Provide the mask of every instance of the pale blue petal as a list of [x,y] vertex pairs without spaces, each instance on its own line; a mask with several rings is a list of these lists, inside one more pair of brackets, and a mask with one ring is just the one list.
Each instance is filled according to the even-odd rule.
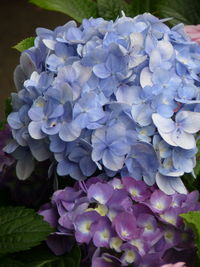
[[122,85],[124,86],[120,86],[116,93],[116,97],[118,102],[127,103],[125,104],[132,105],[133,103],[137,104],[142,102],[142,100],[139,95],[139,91],[142,89],[140,87],[132,86]]
[[98,64],[93,67],[93,71],[96,76],[102,79],[108,78],[110,76],[110,72],[105,68],[105,64],[103,63],[99,63],[101,64]]
[[124,157],[116,156],[108,149],[106,149],[103,154],[102,163],[103,161],[104,166],[108,169],[113,171],[117,171],[121,169],[123,167],[124,161]]
[[34,160],[32,156],[27,154],[23,159],[19,160],[18,161],[16,165],[16,174],[20,181],[21,180],[25,180],[30,176],[33,171],[35,167]]
[[158,186],[162,191],[168,195],[171,195],[175,193],[175,191],[170,182],[171,179],[175,179],[173,178],[161,175],[162,174],[158,173],[156,175],[156,182]]
[[96,144],[94,147],[92,151],[92,160],[95,162],[100,161],[98,160],[102,159],[104,151],[105,151],[106,147],[107,146],[103,143],[98,143],[100,144]]
[[152,79],[152,73],[150,72],[148,67],[146,67],[141,71],[140,78],[140,83],[143,89],[145,86],[153,86]]
[[128,153],[130,149],[130,145],[125,143],[124,140],[120,139],[122,140],[117,140],[112,143],[109,147],[109,148],[112,152],[114,154],[118,156],[122,156]]
[[7,118],[8,124],[9,124],[11,128],[15,129],[19,129],[23,127],[23,123],[21,121],[19,117],[19,113],[17,112],[13,112],[9,114]]
[[[198,132],[199,130],[200,132],[200,113],[196,112],[186,111],[182,111],[177,114],[176,119],[178,122],[180,121],[182,129],[188,133],[189,133],[193,134]],[[183,116],[184,118],[181,122],[181,118]]]
[[181,194],[187,194],[188,192],[181,179],[179,178],[181,177],[175,177],[170,179],[170,184],[173,189],[177,192]]
[[182,148],[187,149],[192,149],[196,147],[196,143],[195,139],[193,135],[185,132],[183,130],[181,131],[180,129],[176,129],[172,134],[171,138],[174,143],[176,143],[176,145]]
[[70,122],[62,124],[62,125],[59,132],[59,136],[63,141],[70,142],[75,140],[80,136],[81,132],[81,128],[77,122],[75,121],[71,121],[73,122]]
[[105,127],[102,127],[102,128],[95,130],[92,135],[92,142],[94,148],[97,144],[105,143],[106,146],[106,131]]
[[148,104],[141,104],[137,105],[133,105],[131,111],[132,116],[135,122],[136,122],[141,126],[146,126],[150,125],[152,121],[151,116],[151,115],[153,111]]
[[158,50],[154,49],[156,50],[153,50],[150,56],[149,67],[152,72],[158,67],[160,67],[162,60],[161,56]]
[[160,115],[156,113],[152,114],[152,119],[155,125],[158,129],[159,130],[165,133],[169,133],[173,131],[175,127],[174,122],[173,123],[172,119],[165,118]]
[[63,176],[68,175],[69,173],[69,163],[67,161],[63,160],[59,162],[57,166],[57,171],[58,175]]
[[162,60],[166,61],[171,59],[174,53],[174,49],[171,43],[167,41],[164,40],[160,40],[162,41],[159,41],[157,47],[159,50],[161,54],[162,58]]
[[12,139],[14,140],[12,140],[3,148],[3,152],[4,151],[9,154],[10,154],[16,150],[19,145],[16,141],[17,140]]
[[92,175],[93,173],[94,175],[94,173],[97,168],[96,164],[91,160],[89,156],[87,157],[83,157],[80,161],[79,166],[80,164],[80,168],[84,176],[88,177]]
[[41,129],[43,122],[36,122],[32,121],[28,126],[28,130],[30,135],[33,139],[41,139],[45,137],[46,136],[41,130]]
[[40,162],[40,161],[44,161],[48,159],[50,156],[50,152],[48,148],[47,149],[47,145],[42,141],[44,140],[29,140],[29,142],[28,143],[32,154],[35,159]]
[[168,144],[172,146],[178,146],[172,139],[172,133],[174,132],[165,133],[158,129],[159,133],[164,140]]

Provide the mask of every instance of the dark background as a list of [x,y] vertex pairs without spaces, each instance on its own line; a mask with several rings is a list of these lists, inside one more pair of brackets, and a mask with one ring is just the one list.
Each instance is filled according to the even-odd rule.
[[9,96],[11,92],[15,91],[15,87],[13,81],[13,72],[15,67],[18,63],[20,54],[17,50],[13,49],[12,47],[22,40],[26,38],[31,36],[35,36],[35,29],[38,27],[43,27],[53,29],[57,26],[65,24],[70,18],[65,15],[57,12],[53,12],[41,9],[32,4],[28,3],[28,0],[0,0],[0,120],[4,119],[4,105],[5,99]]

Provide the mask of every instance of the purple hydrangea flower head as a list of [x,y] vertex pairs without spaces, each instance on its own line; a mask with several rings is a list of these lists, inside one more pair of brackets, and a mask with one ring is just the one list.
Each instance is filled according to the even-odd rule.
[[[123,14],[114,21],[107,21],[101,18],[84,19],[79,27],[73,20],[53,30],[38,28],[34,46],[22,52],[19,65],[14,72],[14,80],[18,91],[12,95],[13,112],[9,115],[7,120],[12,131],[13,141],[6,151],[13,154],[18,161],[17,166],[17,176],[21,179],[26,179],[34,169],[34,162],[51,159],[56,167],[57,174],[61,176],[70,176],[77,180],[83,180],[94,175],[97,169],[102,170],[107,177],[113,177],[117,174],[124,176],[132,176],[139,180],[144,180],[147,185],[151,186],[155,183],[167,194],[181,193],[186,192],[180,178],[184,173],[192,173],[195,166],[196,142],[196,134],[200,130],[199,95],[200,70],[199,65],[199,47],[186,36],[181,25],[176,26],[171,29],[163,23],[168,19],[161,20],[148,13],[131,18]],[[24,161],[27,167],[26,173],[23,171]]]
[[[191,229],[185,225],[179,214],[194,210],[200,210],[198,203],[199,192],[195,191],[187,195],[174,193],[173,195],[169,196],[165,194],[159,189],[154,186],[149,187],[142,181],[138,181],[131,177],[125,177],[121,179],[116,178],[108,181],[99,177],[93,177],[84,182],[76,182],[72,188],[68,187],[64,189],[54,192],[51,202],[41,208],[39,214],[43,215],[45,220],[56,228],[56,232],[51,235],[47,241],[48,246],[55,254],[59,255],[69,250],[69,244],[76,242],[80,244],[87,244],[88,253],[93,253],[88,255],[91,260],[90,266],[123,266],[128,266],[132,264],[139,266],[145,265],[155,267],[159,267],[163,264],[169,264],[171,258],[176,258],[177,253],[184,251],[184,255],[190,255],[195,252],[194,241],[194,235]],[[64,244],[62,240],[70,240]],[[55,243],[52,241],[55,237]],[[60,243],[57,241],[61,239]]]

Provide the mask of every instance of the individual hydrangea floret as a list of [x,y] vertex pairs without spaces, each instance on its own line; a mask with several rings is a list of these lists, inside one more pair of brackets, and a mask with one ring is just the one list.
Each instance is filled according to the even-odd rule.
[[170,262],[167,256],[170,252],[170,259],[175,258],[176,262],[181,260],[180,256],[176,258],[178,252],[182,252],[189,257],[195,252],[194,242],[194,235],[191,229],[187,228],[179,214],[200,209],[198,201],[199,192],[195,191],[188,194],[174,194],[170,196],[165,194],[155,186],[149,187],[142,181],[138,181],[130,177],[125,177],[121,179],[117,178],[107,181],[97,177],[93,177],[84,182],[76,182],[73,188],[66,187],[65,189],[56,191],[53,195],[51,203],[42,207],[39,212],[52,226],[56,227],[56,232],[48,239],[47,243],[55,254],[61,254],[66,251],[68,242],[66,240],[66,247],[58,250],[57,241],[53,247],[53,235],[57,240],[61,234],[72,238],[72,235],[78,244],[87,244],[88,252],[93,254],[92,262],[88,263],[88,266],[94,266],[98,263],[104,266],[103,262],[109,259],[113,266],[130,266],[131,263],[135,266],[142,266],[146,264],[151,267],[157,267]]
[[18,92],[12,95],[13,112],[7,117],[15,142],[8,152],[12,152],[16,149],[16,158],[28,166],[28,172],[22,172],[23,165],[18,163],[17,174],[20,179],[26,179],[34,168],[34,160],[41,161],[49,159],[57,163],[57,173],[61,176],[68,175],[77,180],[83,180],[101,170],[109,177],[113,177],[117,174],[124,176],[133,176],[138,180],[143,180],[150,186],[157,183],[160,188],[168,194],[176,192],[185,194],[186,190],[180,178],[184,173],[192,173],[195,166],[196,142],[196,135],[200,129],[200,76],[200,46],[188,38],[183,30],[183,25],[177,25],[171,29],[161,20],[148,13],[131,18],[123,15],[114,21],[107,21],[101,18],[84,19],[80,27],[73,21],[58,27],[52,31],[41,27],[36,30],[37,35],[34,46],[21,54],[20,65],[15,69],[14,78]]

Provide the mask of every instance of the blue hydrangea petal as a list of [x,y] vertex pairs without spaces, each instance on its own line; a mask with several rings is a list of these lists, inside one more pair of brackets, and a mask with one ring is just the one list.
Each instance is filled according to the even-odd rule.
[[17,112],[13,112],[9,114],[7,118],[7,120],[11,128],[15,129],[19,129],[23,127],[23,123],[21,121],[19,117],[19,113]]
[[194,156],[190,158],[186,158],[184,153],[185,151],[178,148],[179,149],[174,149],[172,155],[173,164],[175,168],[184,171],[182,172],[190,173],[192,172],[195,164],[194,160]]
[[164,140],[166,143],[172,146],[176,146],[174,147],[179,146],[173,141],[172,136],[172,132],[167,133],[163,132],[162,131],[158,129],[160,135]]
[[134,103],[136,104],[137,102],[137,98],[139,103],[140,101],[141,103],[141,99],[136,95],[136,91],[134,87],[132,86],[122,85],[124,86],[119,86],[121,87],[117,90],[116,95],[116,97],[119,102],[125,103],[131,105]]
[[63,141],[70,142],[75,140],[80,136],[81,132],[81,128],[79,124],[75,121],[70,121],[72,122],[67,122],[67,123],[65,122],[61,125],[59,133],[59,136]]
[[165,133],[169,133],[173,131],[175,129],[174,122],[173,123],[172,119],[165,118],[158,114],[154,113],[153,115],[152,113],[152,119],[155,125],[158,129],[159,132],[159,130]]
[[156,50],[153,50],[150,56],[149,67],[149,69],[153,72],[156,68],[160,67],[161,63],[162,63],[162,59],[160,54],[158,50],[154,49]]
[[172,133],[171,137],[172,141],[178,146],[185,149],[192,149],[196,147],[196,143],[195,139],[193,135],[185,132],[183,130],[177,129]]
[[50,151],[57,153],[59,152],[63,152],[65,148],[65,142],[60,139],[58,135],[53,135],[55,136],[51,136],[50,139],[51,143],[50,141]]
[[141,71],[140,78],[140,83],[143,89],[145,86],[151,86],[153,85],[152,80],[152,74],[149,69],[150,68],[146,67]]
[[30,176],[33,171],[35,167],[34,161],[33,157],[29,154],[27,154],[27,155],[23,157],[23,159],[18,160],[17,164],[16,165],[16,173],[17,177],[21,180],[25,180]]
[[57,171],[58,175],[63,176],[68,175],[69,173],[69,165],[68,161],[63,160],[59,162],[57,166]]
[[171,59],[174,53],[174,49],[172,45],[169,41],[162,40],[158,42],[157,48],[160,52],[163,60],[166,61]]
[[162,191],[168,195],[171,195],[175,193],[175,189],[172,186],[170,182],[170,179],[176,179],[174,178],[173,178],[161,175],[162,174],[158,173],[156,175],[156,182],[158,186]]
[[41,128],[43,124],[43,122],[37,122],[34,121],[30,122],[30,123],[28,127],[28,129],[30,136],[34,139],[41,139],[45,137],[45,135],[41,130]]
[[101,158],[102,160],[103,154],[107,146],[104,144],[96,144],[93,149],[92,152],[92,160],[95,162],[99,161]]
[[101,64],[98,64],[93,67],[93,71],[96,76],[102,79],[108,78],[111,74],[109,70],[105,68],[105,64],[103,63],[99,63]]
[[153,111],[149,105],[147,104],[142,104],[138,105],[133,105],[131,111],[132,116],[135,122],[136,122],[141,126],[147,126],[151,124],[152,118],[151,120],[151,116],[153,112]]
[[43,161],[47,160],[50,156],[50,153],[48,148],[43,141],[44,140],[29,140],[28,144],[29,144],[30,149],[33,156],[37,161]]
[[200,129],[200,113],[196,112],[188,111],[182,111],[177,114],[176,119],[177,122],[181,123],[181,125],[182,129],[188,133],[193,134],[199,131]]
[[106,149],[103,154],[102,161],[105,167],[110,170],[114,171],[118,171],[119,170],[123,167],[124,161],[124,157],[122,156],[117,156],[112,153],[109,149]]
[[90,157],[88,156],[89,157],[84,157],[81,159],[79,165],[80,163],[80,168],[84,176],[89,177],[92,175],[93,175],[97,168],[96,164],[92,161]]
[[172,188],[177,192],[181,194],[187,194],[188,192],[180,177],[173,177],[175,178],[171,178],[169,181]]

